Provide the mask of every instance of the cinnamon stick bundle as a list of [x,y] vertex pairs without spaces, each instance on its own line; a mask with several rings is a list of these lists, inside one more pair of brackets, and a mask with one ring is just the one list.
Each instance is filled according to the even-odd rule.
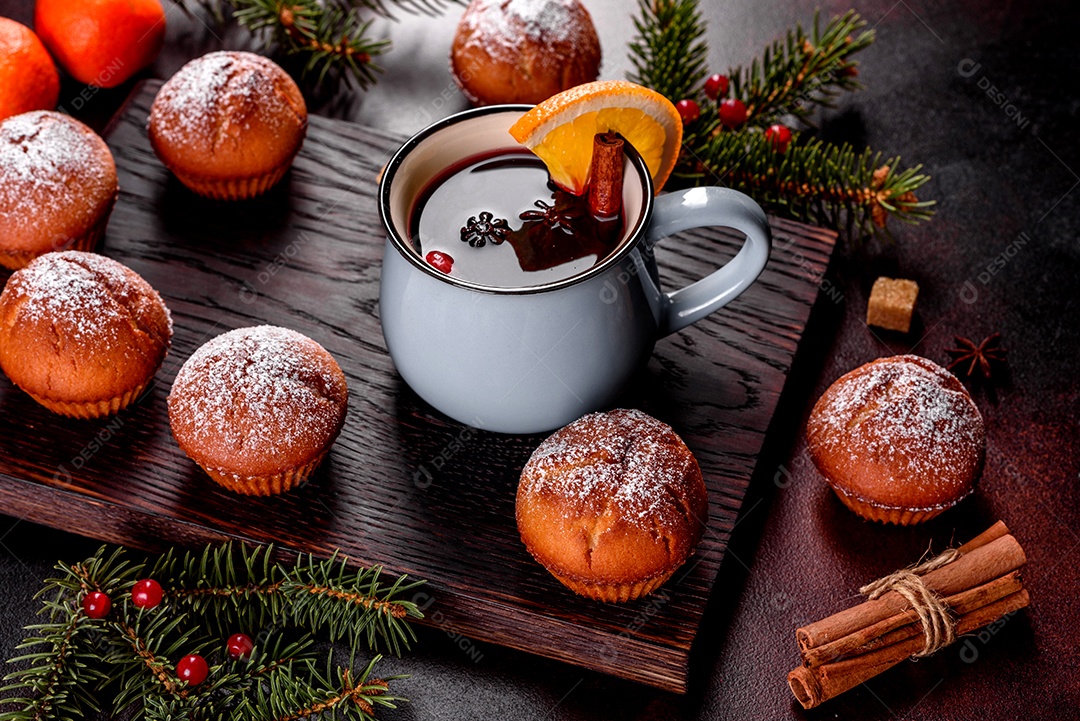
[[[878,597],[795,631],[803,664],[788,674],[788,684],[803,708],[812,708],[923,651],[927,643],[919,615],[908,600],[895,591],[889,591]],[[1026,562],[1024,550],[1001,521],[959,548],[956,559],[921,575],[922,583],[946,604],[953,619],[955,635],[970,633],[1028,605],[1030,598],[1023,587],[1019,570]]]

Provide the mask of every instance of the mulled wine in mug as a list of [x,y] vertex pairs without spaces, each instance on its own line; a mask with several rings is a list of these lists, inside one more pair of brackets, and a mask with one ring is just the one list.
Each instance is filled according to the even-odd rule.
[[[749,197],[731,190],[709,186],[655,196],[646,163],[628,146],[624,161],[620,213],[600,220],[590,209],[585,196],[577,197],[551,186],[543,164],[516,144],[507,131],[529,106],[493,106],[460,113],[431,125],[406,142],[390,160],[379,186],[379,209],[387,234],[380,289],[380,316],[387,347],[403,380],[428,403],[459,422],[502,433],[534,433],[558,428],[587,413],[610,405],[636,369],[648,360],[656,340],[701,319],[734,299],[756,279],[768,260],[771,238],[764,212]],[[658,241],[681,230],[705,226],[729,227],[747,235],[741,251],[725,265],[697,282],[668,294],[662,290],[652,249]]]

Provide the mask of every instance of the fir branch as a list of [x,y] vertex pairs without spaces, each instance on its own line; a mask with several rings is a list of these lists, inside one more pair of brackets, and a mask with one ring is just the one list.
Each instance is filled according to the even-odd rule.
[[0,705],[19,706],[19,710],[0,714],[0,721],[39,720],[58,718],[78,718],[98,710],[99,704],[89,689],[105,679],[105,675],[97,666],[100,648],[99,625],[83,613],[80,600],[87,591],[96,590],[117,593],[133,584],[141,567],[127,562],[119,548],[107,557],[103,546],[97,554],[81,564],[69,565],[60,562],[56,568],[62,575],[47,580],[36,596],[44,601],[39,613],[48,617],[48,622],[26,627],[34,634],[18,645],[17,650],[40,648],[45,649],[15,657],[9,663],[29,665],[5,676],[6,685],[0,689]]
[[754,59],[748,68],[734,67],[728,70],[732,96],[741,99],[747,107],[748,124],[764,127],[778,120],[784,115],[792,115],[806,123],[816,106],[831,106],[832,98],[842,92],[858,89],[856,64],[849,58],[874,43],[874,30],[862,30],[868,23],[852,10],[843,15],[831,19],[822,30],[819,14],[815,13],[812,35],[808,35],[800,24],[787,32],[785,40],[776,40],[764,50],[760,60]]
[[300,557],[282,583],[281,593],[288,601],[287,606],[294,622],[303,622],[307,627],[328,629],[332,641],[344,637],[355,650],[360,639],[364,639],[368,647],[375,648],[382,644],[397,655],[416,640],[412,626],[402,621],[407,618],[421,618],[422,614],[414,602],[401,600],[401,595],[419,586],[422,582],[410,581],[403,574],[387,587],[381,581],[382,567],[350,571],[347,559],[336,554],[328,561],[317,561],[310,556]]
[[278,47],[286,54],[303,58],[303,78],[311,80],[317,86],[330,79],[334,83],[346,78],[362,90],[374,83],[380,69],[374,58],[387,52],[391,43],[386,39],[375,39],[370,36],[371,20],[365,20],[361,11],[368,10],[387,19],[396,19],[390,8],[395,5],[409,12],[435,16],[452,4],[460,4],[461,0],[176,0],[186,13],[193,16],[201,9],[223,27],[228,16],[262,40],[266,49]]
[[317,85],[322,83],[332,71],[346,74],[363,90],[375,81],[375,73],[380,70],[372,58],[385,52],[390,44],[388,40],[374,40],[367,37],[371,21],[362,19],[356,8],[342,6],[334,2],[325,3],[318,0],[231,0],[236,21],[256,35],[264,35],[267,48],[276,42],[288,53],[306,57],[304,76],[313,75]]
[[[205,634],[200,634],[187,614],[167,613],[160,607],[149,611],[123,615],[134,618],[106,623],[106,627],[110,632],[106,638],[108,649],[102,660],[113,669],[112,677],[119,689],[112,703],[115,713],[137,706],[147,696],[162,694],[182,699],[188,696],[190,689],[177,677],[173,660],[193,653],[202,653],[213,641]],[[138,711],[133,718],[140,718]]]
[[697,9],[697,0],[639,0],[640,17],[633,18],[639,36],[629,44],[634,71],[627,77],[633,81],[657,91],[673,102],[696,95],[706,76],[707,47],[704,41],[705,25]]
[[253,706],[258,718],[280,721],[296,721],[300,719],[342,718],[357,718],[366,721],[373,721],[376,707],[396,708],[396,702],[404,700],[389,693],[389,683],[406,677],[393,675],[384,679],[371,677],[372,670],[381,657],[376,656],[356,675],[349,667],[336,669],[329,657],[324,673],[314,669],[311,684],[298,685],[290,676],[278,675],[265,691],[259,693]]
[[871,45],[875,34],[853,10],[822,24],[817,13],[810,34],[798,25],[768,47],[749,66],[729,68],[729,96],[743,101],[749,119],[737,129],[725,128],[718,117],[718,99],[707,98],[703,89],[705,47],[701,40],[705,28],[697,0],[640,0],[640,18],[634,19],[639,35],[629,46],[634,73],[629,77],[660,92],[674,102],[686,98],[699,103],[700,117],[684,126],[683,147],[668,187],[723,183],[747,193],[772,212],[838,229],[846,228],[850,234],[885,230],[889,216],[905,222],[918,222],[931,218],[933,201],[920,201],[914,193],[930,179],[919,167],[902,168],[899,157],[886,159],[872,150],[857,152],[848,144],[831,145],[797,132],[785,152],[779,152],[763,138],[763,128],[791,116],[807,124],[815,109],[829,106],[837,94],[858,88],[856,64],[851,57]]
[[[103,547],[94,557],[75,565],[58,564],[59,575],[38,592],[50,622],[29,627],[33,634],[19,648],[36,650],[12,660],[29,665],[10,674],[1,703],[14,709],[0,715],[3,721],[57,721],[83,717],[102,708],[102,698],[110,698],[109,710],[131,720],[258,721],[310,718],[372,718],[376,708],[404,700],[390,692],[390,683],[401,676],[371,677],[378,655],[365,665],[337,668],[327,653],[325,671],[320,668],[310,634],[289,640],[278,626],[291,625],[325,630],[331,639],[346,638],[356,647],[362,642],[399,651],[415,638],[407,621],[421,617],[418,607],[399,597],[418,584],[403,576],[384,584],[380,568],[353,569],[339,553],[324,561],[304,556],[289,566],[274,561],[272,549],[228,544],[178,556],[170,550],[149,567],[129,560],[121,548],[108,555]],[[224,637],[243,627],[253,632],[258,619],[272,625],[257,634],[256,648],[248,659],[224,660]],[[167,589],[162,603],[151,609],[136,609],[129,594],[137,579],[152,577]],[[209,677],[195,687],[177,677],[176,662],[193,652],[203,655],[210,667]],[[114,603],[106,619],[90,619],[83,610],[83,597],[92,590],[107,593]]]
[[44,645],[48,650],[14,657],[9,663],[30,663],[28,667],[7,675],[4,680],[13,682],[0,689],[0,694],[18,694],[0,699],[0,704],[20,706],[20,710],[0,714],[0,721],[42,720],[60,717],[79,718],[99,709],[92,696],[85,692],[84,677],[89,676],[96,681],[101,672],[90,671],[88,653],[79,651],[78,636],[89,621],[85,616],[74,612],[63,622],[34,625],[27,628],[40,634],[27,639],[16,648],[20,650]]
[[858,152],[849,144],[832,145],[815,139],[804,141],[797,135],[785,153],[780,153],[759,133],[715,133],[688,169],[682,168],[678,172],[691,183],[725,184],[750,195],[768,211],[801,218],[833,228],[848,226],[849,231],[868,227],[885,228],[887,217],[892,216],[909,223],[929,219],[933,201],[919,201],[914,193],[930,178],[917,167],[896,171],[901,160],[897,157],[887,159],[869,149]]
[[163,585],[170,600],[187,605],[194,612],[211,619],[225,615],[230,618],[240,617],[242,628],[255,629],[271,624],[302,626],[326,631],[332,640],[345,639],[355,652],[362,641],[369,648],[387,648],[397,656],[415,640],[414,632],[406,620],[421,618],[422,614],[415,603],[402,599],[403,595],[422,583],[402,575],[388,585],[383,583],[381,567],[351,569],[347,558],[336,554],[326,561],[303,555],[290,567],[271,562],[273,547],[254,547],[226,544],[215,548],[209,547],[200,554],[186,553],[181,559],[167,553],[154,568],[153,574]]

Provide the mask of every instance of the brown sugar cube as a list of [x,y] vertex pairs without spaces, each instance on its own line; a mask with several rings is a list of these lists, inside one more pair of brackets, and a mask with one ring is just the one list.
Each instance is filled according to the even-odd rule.
[[867,312],[867,324],[881,328],[906,333],[910,330],[911,321],[918,292],[918,284],[910,280],[879,277],[874,283],[870,296]]

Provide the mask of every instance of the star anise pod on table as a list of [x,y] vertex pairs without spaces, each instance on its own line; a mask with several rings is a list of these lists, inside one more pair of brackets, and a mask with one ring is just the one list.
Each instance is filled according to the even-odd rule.
[[995,333],[983,339],[977,346],[971,339],[957,336],[953,339],[958,347],[945,350],[954,359],[947,367],[949,371],[958,370],[958,374],[966,377],[973,378],[977,372],[986,380],[990,379],[993,371],[994,365],[1004,363],[1006,351],[1000,344],[1001,337],[1000,333]]

